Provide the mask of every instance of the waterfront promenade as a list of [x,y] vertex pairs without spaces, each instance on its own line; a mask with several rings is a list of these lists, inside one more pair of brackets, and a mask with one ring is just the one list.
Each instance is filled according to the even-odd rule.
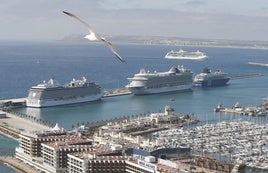
[[50,127],[40,124],[31,121],[17,116],[10,113],[4,112],[0,110],[0,114],[6,114],[6,118],[0,118],[0,129],[3,133],[13,137],[16,138],[18,138],[19,133],[23,131],[29,132],[40,131],[45,131],[50,129]]

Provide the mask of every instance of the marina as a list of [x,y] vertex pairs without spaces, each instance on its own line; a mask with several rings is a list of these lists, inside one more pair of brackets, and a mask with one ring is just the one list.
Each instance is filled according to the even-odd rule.
[[268,145],[267,147],[268,139],[268,125],[259,125],[246,121],[236,121],[234,122],[220,122],[216,124],[208,124],[191,128],[183,128],[163,131],[154,133],[153,135],[155,139],[159,143],[160,143],[166,147],[186,146],[191,147],[191,149],[201,156],[208,156],[210,157],[214,155],[218,160],[225,160],[232,163],[242,163],[248,166],[248,167],[261,169],[268,171]]

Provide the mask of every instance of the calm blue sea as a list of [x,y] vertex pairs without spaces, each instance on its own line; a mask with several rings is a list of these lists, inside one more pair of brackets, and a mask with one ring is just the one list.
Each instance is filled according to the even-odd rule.
[[[15,147],[19,146],[18,145],[18,142],[12,139],[5,136],[0,133],[0,156],[5,156],[14,155]],[[5,164],[4,164],[0,162],[0,172],[3,173],[16,173],[17,171],[10,167]]]
[[[18,111],[33,115],[38,118],[57,123],[66,129],[71,129],[72,125],[114,118],[124,116],[137,115],[150,112],[156,112],[163,111],[165,105],[171,105],[179,113],[188,113],[193,114],[204,122],[213,123],[225,120],[242,119],[246,119],[259,123],[267,123],[267,117],[249,117],[237,115],[221,114],[214,114],[213,109],[217,104],[222,103],[223,106],[230,107],[238,101],[242,106],[256,105],[260,104],[264,98],[268,96],[268,67],[263,67],[248,65],[249,61],[268,63],[268,50],[241,49],[233,48],[215,48],[193,47],[174,46],[154,45],[116,45],[116,49],[126,59],[127,64],[120,63],[116,58],[114,58],[107,48],[101,44],[65,42],[0,42],[0,99],[22,97],[26,97],[30,87],[50,78],[55,77],[59,82],[63,84],[69,81],[73,78],[79,78],[83,76],[98,83],[104,88],[112,88],[123,87],[128,83],[127,78],[132,76],[142,68],[152,71],[168,71],[172,65],[182,65],[186,68],[190,69],[196,74],[201,72],[204,67],[209,67],[213,71],[219,69],[230,74],[231,76],[261,73],[262,77],[233,80],[230,81],[228,86],[202,89],[197,87],[193,92],[175,93],[141,96],[135,96],[131,95],[115,97],[105,98],[100,101],[86,104],[37,109],[39,108],[28,108],[18,109]],[[206,53],[209,58],[203,61],[179,60],[172,60],[164,59],[165,54],[171,50],[176,50],[181,49],[192,51],[200,50]],[[0,143],[0,150],[5,146]]]

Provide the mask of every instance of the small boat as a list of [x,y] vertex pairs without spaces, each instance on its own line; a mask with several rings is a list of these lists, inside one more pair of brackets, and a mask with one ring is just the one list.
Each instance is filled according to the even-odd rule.
[[175,99],[173,98],[171,98],[170,101],[175,101]]
[[223,104],[219,104],[214,108],[214,112],[221,112],[219,111],[226,109],[221,105]]

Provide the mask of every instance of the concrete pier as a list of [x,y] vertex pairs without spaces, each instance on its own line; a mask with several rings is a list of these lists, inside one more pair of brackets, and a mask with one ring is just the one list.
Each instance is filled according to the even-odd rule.
[[7,107],[25,107],[26,105],[26,98],[13,98],[15,99],[10,99],[0,100],[0,108]]
[[110,97],[124,95],[128,95],[132,93],[126,88],[116,88],[114,89],[108,89],[104,90],[104,96],[102,97]]
[[262,74],[258,73],[257,74],[253,74],[241,75],[232,76],[231,79],[232,80],[242,79],[249,78],[259,77],[264,76]]

